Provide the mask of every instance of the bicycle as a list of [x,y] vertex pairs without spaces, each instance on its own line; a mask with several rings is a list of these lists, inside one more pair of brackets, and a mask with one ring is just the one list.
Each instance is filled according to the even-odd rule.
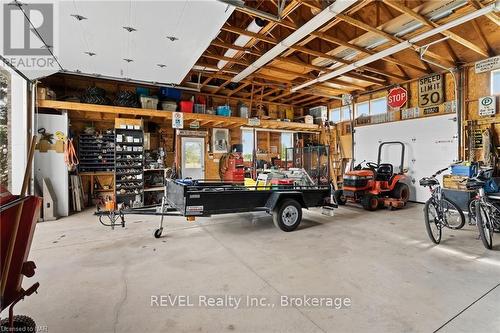
[[420,186],[429,187],[432,196],[426,201],[424,208],[424,215],[426,228],[429,238],[436,244],[440,243],[442,235],[442,228],[446,227],[457,230],[462,228],[465,224],[465,217],[458,205],[451,200],[445,197],[440,184],[436,177],[448,169],[448,167],[438,171],[431,176],[422,178],[419,182]]
[[486,193],[484,189],[486,182],[491,176],[493,169],[487,169],[478,173],[478,175],[468,179],[466,185],[468,189],[477,191],[476,198],[469,204],[471,211],[475,213],[470,218],[474,218],[478,227],[480,238],[485,248],[492,249],[493,245],[493,234],[500,229],[500,204],[498,200],[500,200],[500,193]]

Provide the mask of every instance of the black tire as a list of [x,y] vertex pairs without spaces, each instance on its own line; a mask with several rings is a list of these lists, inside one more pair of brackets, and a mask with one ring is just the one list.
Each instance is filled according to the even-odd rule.
[[162,235],[162,228],[159,228],[155,230],[153,234],[156,239],[157,237],[157,239],[161,237]]
[[[13,322],[13,332],[37,332],[36,322],[31,318],[27,316],[21,315],[15,315]],[[0,323],[0,332],[4,333],[5,332],[9,332],[9,318],[3,318]]]
[[468,215],[469,225],[476,225],[476,198],[472,198],[468,203]]
[[483,206],[481,204],[479,200],[476,203],[476,222],[478,227],[481,240],[485,248],[492,250],[492,240],[493,228],[491,228],[491,222],[487,213]]
[[425,203],[424,210],[424,214],[426,230],[429,237],[434,244],[439,244],[441,239],[442,233],[442,227],[438,217],[437,210],[433,201],[430,199]]
[[365,195],[364,195],[361,200],[361,204],[364,209],[370,211],[376,211],[379,206],[379,198],[375,195],[369,193]]
[[397,182],[393,190],[390,192],[390,197],[393,198],[402,200],[405,204],[408,202],[410,194],[410,190],[408,185],[404,183],[400,182]]
[[288,232],[295,230],[299,225],[301,221],[302,217],[302,207],[296,200],[292,199],[284,199],[279,205],[273,212],[273,221],[276,227],[277,227],[283,231]]
[[346,197],[343,194],[343,190],[337,190],[335,191],[334,192],[334,197],[338,205],[345,205],[347,201]]
[[[446,221],[446,226],[451,229],[457,230],[462,228],[465,224],[465,217],[462,211],[457,204],[447,198],[443,198],[443,203],[444,217]],[[451,215],[454,214],[455,216]]]

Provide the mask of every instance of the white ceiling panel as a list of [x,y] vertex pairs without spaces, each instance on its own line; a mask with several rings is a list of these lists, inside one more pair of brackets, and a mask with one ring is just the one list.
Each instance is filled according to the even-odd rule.
[[[179,84],[209,44],[218,34],[222,26],[235,8],[214,0],[114,1],[63,0],[54,2],[54,31],[53,50],[63,70],[141,81]],[[34,68],[27,66],[19,66],[20,70],[31,79],[49,75],[61,69],[57,65],[52,67]],[[21,19],[20,25],[14,25],[10,31],[12,41],[24,41],[23,16],[20,11],[13,16]],[[11,0],[0,0],[0,17],[3,17],[4,4],[11,3]],[[41,49],[43,45],[35,34],[30,34],[35,40],[30,47],[36,47],[38,41]],[[30,12],[34,5],[24,3],[22,7],[25,12]],[[4,25],[0,24],[0,41],[3,46]],[[122,27],[132,27],[136,31],[129,32]],[[40,30],[40,35],[46,40],[50,39]],[[32,16],[27,15],[36,22],[36,15]],[[176,37],[175,41],[170,40],[167,36]],[[79,21],[74,15],[84,17]],[[48,51],[43,49],[44,54],[50,55]],[[96,54],[90,57],[86,52]],[[133,60],[128,63],[125,59]]]
[[[64,70],[143,81],[179,84],[196,62],[231,14],[234,8],[213,0],[173,0],[169,1],[63,1],[59,3],[59,39],[58,58]],[[82,15],[85,19],[79,20],[71,15]],[[135,31],[129,32],[122,27],[132,27]],[[167,36],[176,37],[175,41],[170,40]],[[91,57],[87,52],[95,54]],[[131,59],[130,63],[123,59]]]

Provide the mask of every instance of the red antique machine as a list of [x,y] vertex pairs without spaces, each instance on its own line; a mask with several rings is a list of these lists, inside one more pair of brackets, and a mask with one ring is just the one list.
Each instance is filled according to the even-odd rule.
[[236,144],[231,147],[231,153],[225,154],[221,158],[219,164],[219,171],[221,180],[229,182],[238,183],[244,183],[244,166],[242,148],[242,144]]
[[9,307],[9,316],[1,321],[0,326],[2,332],[11,331],[36,332],[35,322],[27,316],[14,316],[13,309],[16,303],[35,292],[39,286],[38,281],[26,290],[21,287],[23,276],[32,277],[36,267],[33,261],[27,261],[33,235],[42,200],[38,197],[25,195],[30,177],[36,137],[33,137],[29,153],[28,165],[25,172],[21,193],[18,197],[13,195],[4,188],[0,189],[0,264],[1,269],[0,290],[0,312]]

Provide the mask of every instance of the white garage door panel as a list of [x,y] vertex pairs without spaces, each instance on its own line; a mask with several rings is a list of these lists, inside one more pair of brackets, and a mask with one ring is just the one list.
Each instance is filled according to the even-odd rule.
[[[424,203],[429,197],[428,189],[420,187],[418,183],[419,179],[431,175],[436,171],[449,165],[457,160],[458,154],[457,124],[455,114],[439,116],[358,127],[356,129],[354,137],[355,144],[354,149],[355,162],[358,163],[364,160],[377,162],[378,147],[381,142],[392,141],[402,141],[405,145],[405,159],[404,166],[408,169],[409,183],[411,191],[410,200]],[[382,162],[392,163],[397,171],[400,164],[400,155],[401,149],[395,145],[389,145],[382,148]]]

